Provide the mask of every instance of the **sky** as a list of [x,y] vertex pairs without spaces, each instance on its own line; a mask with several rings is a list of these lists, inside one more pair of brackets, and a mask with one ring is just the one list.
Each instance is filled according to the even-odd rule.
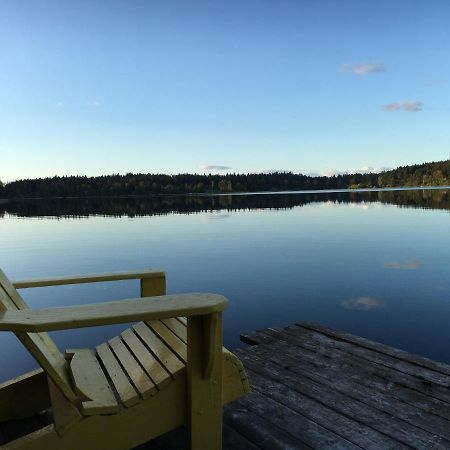
[[450,1],[380,0],[296,0],[184,1],[116,0],[1,0],[0,5],[0,175],[1,181],[58,175],[94,175],[135,172],[146,173],[260,172],[281,170],[313,174],[372,170],[450,158]]

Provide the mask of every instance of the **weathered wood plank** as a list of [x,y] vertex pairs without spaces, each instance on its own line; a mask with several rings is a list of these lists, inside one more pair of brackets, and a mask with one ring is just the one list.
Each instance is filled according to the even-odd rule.
[[318,340],[328,343],[346,352],[351,353],[394,369],[401,372],[412,375],[422,380],[426,380],[446,388],[450,388],[450,376],[442,373],[419,366],[417,364],[406,361],[379,351],[363,347],[356,343],[352,343],[344,340],[334,339],[322,333],[299,326],[292,326],[285,329],[288,332],[293,331],[295,334],[303,329],[306,336],[313,336]]
[[140,322],[132,327],[140,338],[156,357],[167,371],[173,376],[176,376],[179,372],[185,368],[185,366],[179,358],[166,346],[164,342],[156,336],[144,322]]
[[[273,337],[278,337],[280,344],[284,342],[295,345],[294,351],[298,361],[305,365],[319,369],[321,373],[328,376],[334,380],[336,376],[345,380],[374,390],[406,403],[427,413],[431,413],[450,421],[450,408],[449,404],[430,396],[410,387],[411,383],[407,376],[388,368],[353,357],[337,350],[330,350],[326,347],[316,345],[291,335],[287,335],[282,332],[268,329],[264,332]],[[420,388],[420,384],[415,380],[411,380]],[[259,352],[258,346],[254,351]]]
[[[422,378],[420,369],[415,366],[411,374],[411,365],[382,354],[361,348],[342,341],[337,341],[315,332],[304,329],[287,327],[281,330],[291,335],[293,339],[297,341],[299,345],[311,348],[318,348],[323,347],[335,352],[344,357],[358,357],[360,361],[367,365],[374,364],[378,367],[391,373],[395,373],[395,377],[401,377],[402,382],[414,389],[441,400],[450,403],[450,389],[427,378],[426,373]],[[280,329],[274,328],[266,331],[269,333],[279,333]]]
[[407,352],[403,350],[380,343],[369,340],[365,338],[329,328],[319,324],[307,323],[299,323],[298,326],[318,332],[333,338],[351,343],[373,350],[377,351],[419,366],[425,368],[450,376],[450,366],[444,363],[438,362],[425,357]]
[[105,343],[97,346],[97,353],[111,380],[122,402],[127,408],[137,404],[139,401],[139,396],[122,369],[108,345]]
[[277,340],[270,336],[265,333],[266,330],[255,330],[255,331],[240,333],[240,340],[246,344],[253,346],[254,345],[265,344],[269,344]]
[[161,364],[145,346],[142,342],[136,335],[132,329],[126,329],[121,335],[122,338],[131,351],[143,367],[152,380],[155,385],[160,389],[162,388],[171,381],[171,377]]
[[328,406],[338,412],[356,420],[365,426],[370,427],[393,438],[405,445],[422,448],[429,448],[433,445],[437,447],[446,445],[446,441],[442,438],[410,425],[386,413],[371,407],[361,401],[353,399],[334,390],[331,386],[327,386],[304,377],[300,377],[295,373],[286,369],[280,365],[254,355],[249,349],[245,353],[241,351],[236,351],[246,367],[266,377],[276,380],[282,380],[283,384]]
[[267,334],[266,331],[268,330],[257,330],[250,333],[241,333],[240,336],[241,341],[248,345],[271,344],[272,342],[276,342],[276,338]]
[[405,449],[410,448],[403,445],[399,442],[369,427],[364,427],[357,421],[337,412],[333,409],[309,397],[289,388],[280,381],[265,377],[247,368],[253,390],[278,402],[296,411],[330,431],[367,450],[379,450],[380,448]]
[[[392,377],[392,382],[396,383],[409,389],[414,390],[427,396],[446,403],[450,403],[450,390],[441,386],[395,369],[382,364],[376,361],[366,359],[362,355],[344,351],[338,346],[339,342],[325,339],[318,334],[307,330],[295,331],[291,335],[290,339],[291,343],[317,353],[324,352],[330,352],[334,354],[335,360],[349,361],[354,360],[360,364],[364,365],[369,370],[373,370],[382,378],[387,376]],[[270,328],[265,330],[252,333],[252,340],[271,344],[279,340],[286,340],[280,332],[289,332],[289,327],[284,328]]]
[[393,398],[384,392],[371,389],[345,377],[338,373],[330,373],[326,370],[305,364],[306,356],[298,347],[294,347],[280,342],[272,345],[270,349],[261,346],[251,353],[288,368],[287,370],[293,372],[302,378],[311,380],[333,388],[337,392],[364,403],[373,408],[389,414],[405,422],[442,437],[446,439],[450,446],[450,422],[440,417],[426,413],[425,411]]
[[241,399],[237,400],[237,405],[244,407],[260,416],[269,418],[271,424],[276,426],[281,430],[313,448],[331,448],[337,450],[353,450],[360,449],[360,447],[333,432],[292,409],[276,401],[269,397],[255,391]]
[[274,425],[269,420],[254,413],[247,408],[234,402],[233,407],[224,409],[224,423],[229,426],[244,436],[256,446],[261,449],[266,450],[311,450],[312,448]]

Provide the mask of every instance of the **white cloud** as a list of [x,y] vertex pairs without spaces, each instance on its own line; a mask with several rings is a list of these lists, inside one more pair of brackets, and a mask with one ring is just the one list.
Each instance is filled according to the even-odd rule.
[[363,296],[356,299],[346,300],[341,302],[342,307],[346,309],[360,310],[367,311],[383,307],[383,303],[381,300],[371,297],[367,296]]
[[384,171],[391,170],[391,167],[379,167],[379,168],[367,165],[365,165],[359,168],[347,169],[326,169],[321,171],[320,174],[314,173],[308,173],[309,176],[326,176],[328,177],[342,175],[357,174],[380,173]]
[[270,169],[268,170],[267,170],[260,172],[264,174],[281,173],[288,173],[292,172],[292,170],[282,169]]
[[56,105],[59,109],[60,108],[64,106],[64,103],[61,101],[60,101],[56,103]]
[[223,165],[202,165],[201,164],[200,169],[211,171],[224,171],[231,170],[231,167]]
[[328,177],[340,175],[344,175],[350,173],[349,171],[345,170],[327,169],[320,171],[320,176],[324,176]]
[[386,66],[382,63],[362,63],[358,64],[342,64],[340,70],[345,73],[350,73],[358,75],[365,75],[377,73],[381,73],[386,71]]
[[403,104],[403,108],[405,111],[412,112],[422,111],[423,109],[423,103],[419,101],[405,101]]
[[87,106],[96,107],[100,106],[100,102],[97,100],[90,100],[87,102]]
[[382,106],[382,108],[384,111],[388,111],[390,112],[400,110],[402,106],[401,105],[400,103],[390,103]]
[[402,109],[405,111],[410,112],[418,112],[423,110],[423,103],[420,101],[405,101],[401,103],[397,102],[382,105],[382,110],[384,111],[391,112],[398,111]]

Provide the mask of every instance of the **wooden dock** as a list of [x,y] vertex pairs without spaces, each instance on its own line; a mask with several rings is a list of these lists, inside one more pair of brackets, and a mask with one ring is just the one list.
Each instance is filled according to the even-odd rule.
[[[235,351],[244,364],[250,379],[252,390],[247,396],[224,408],[223,450],[242,450],[265,449],[269,450],[304,449],[450,449],[450,366],[355,336],[311,324],[300,324],[282,328],[272,328],[241,335],[241,339],[252,346]],[[185,450],[186,433],[182,428],[139,447],[138,450]],[[29,423],[9,424],[7,429],[0,429],[0,444],[19,431],[30,431],[51,422],[51,416],[44,412]]]
[[[226,407],[224,413],[224,450],[255,449],[427,449],[450,449],[450,366],[355,336],[335,331],[318,325],[301,324],[282,328],[272,328],[241,335],[241,339],[252,346],[235,352],[244,363],[253,389],[250,394]],[[139,449],[184,449],[184,430],[178,430],[143,446]]]

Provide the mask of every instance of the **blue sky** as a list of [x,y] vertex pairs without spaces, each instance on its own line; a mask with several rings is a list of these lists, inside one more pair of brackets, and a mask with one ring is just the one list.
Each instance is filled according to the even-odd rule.
[[378,168],[450,158],[450,1],[325,1],[167,1],[1,0],[0,5],[0,180],[70,174],[95,174],[137,172],[205,172],[212,166],[223,166],[234,172],[281,170],[308,173],[326,173],[369,167]]

